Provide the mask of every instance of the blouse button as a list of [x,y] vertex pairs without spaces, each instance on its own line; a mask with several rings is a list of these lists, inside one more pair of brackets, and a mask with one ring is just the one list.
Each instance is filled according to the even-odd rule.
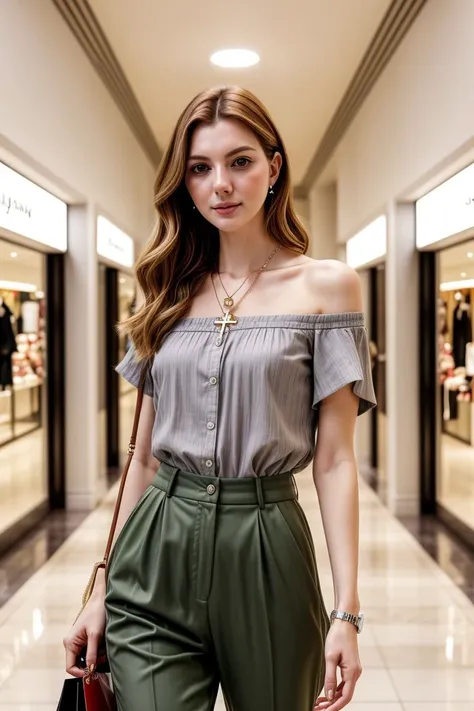
[[211,376],[213,377],[210,377],[209,381],[211,385],[216,385],[217,383],[217,378],[215,376]]
[[215,426],[215,423],[213,422],[208,422],[207,425],[207,429],[209,430],[213,430]]
[[221,346],[222,344],[222,337],[218,336],[215,342],[216,346]]
[[207,468],[210,468],[214,465],[213,464],[212,460],[208,459],[209,460],[206,460],[205,464]]

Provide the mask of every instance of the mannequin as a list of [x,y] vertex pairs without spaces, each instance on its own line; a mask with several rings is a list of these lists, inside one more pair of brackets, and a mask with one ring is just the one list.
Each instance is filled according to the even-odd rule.
[[461,292],[457,292],[455,296],[457,303],[453,315],[453,354],[456,367],[464,367],[466,362],[466,346],[472,339],[472,333],[470,309],[469,297],[467,296],[465,301]]
[[16,350],[16,342],[12,324],[14,317],[10,309],[0,295],[0,389],[5,390],[7,386],[13,386],[12,361],[12,355]]

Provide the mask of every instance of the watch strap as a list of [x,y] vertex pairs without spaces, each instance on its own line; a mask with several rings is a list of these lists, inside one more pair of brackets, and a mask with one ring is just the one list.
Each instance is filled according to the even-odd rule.
[[330,617],[331,621],[337,619],[348,622],[357,628],[358,633],[362,632],[361,631],[361,624],[363,619],[363,615],[356,615],[344,611],[332,610]]

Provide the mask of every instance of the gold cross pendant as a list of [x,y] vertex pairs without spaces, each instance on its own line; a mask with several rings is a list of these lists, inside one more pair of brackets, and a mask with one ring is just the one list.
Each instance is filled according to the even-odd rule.
[[215,325],[220,327],[220,332],[219,337],[222,338],[227,325],[234,325],[238,323],[237,318],[229,311],[227,311],[224,316],[219,319],[215,319]]

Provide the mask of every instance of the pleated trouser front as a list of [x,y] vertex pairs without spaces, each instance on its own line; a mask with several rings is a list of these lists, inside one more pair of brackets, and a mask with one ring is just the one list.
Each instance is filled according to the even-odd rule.
[[212,711],[220,682],[228,711],[310,711],[324,681],[324,644],[329,625],[322,599],[312,539],[308,524],[296,497],[296,487],[291,473],[264,478],[225,479],[191,474],[162,464],[153,482],[141,498],[118,537],[109,562],[106,600],[107,622],[106,637],[112,676],[120,711]]

